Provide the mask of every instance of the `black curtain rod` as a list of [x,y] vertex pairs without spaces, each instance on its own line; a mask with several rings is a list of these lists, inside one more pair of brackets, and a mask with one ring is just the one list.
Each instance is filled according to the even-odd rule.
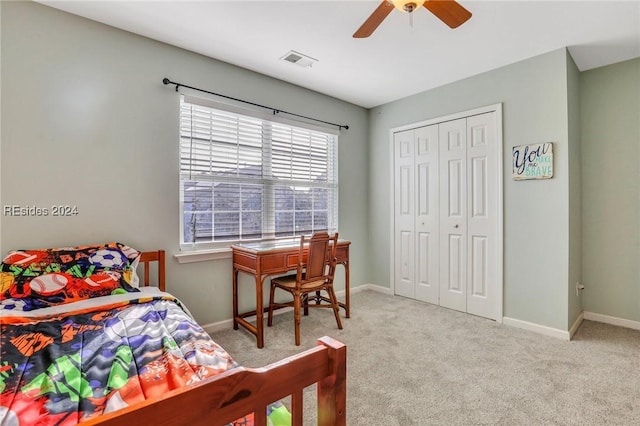
[[329,122],[298,114],[285,111],[275,108],[259,104],[228,96],[198,88],[175,82],[171,81],[167,77],[162,80],[165,85],[174,84],[176,92],[178,92],[179,87],[183,87],[206,93],[232,100],[255,106],[267,109],[272,110],[273,114],[283,113],[289,115],[306,119],[338,127],[339,130],[343,129],[349,129],[349,125],[343,125]]

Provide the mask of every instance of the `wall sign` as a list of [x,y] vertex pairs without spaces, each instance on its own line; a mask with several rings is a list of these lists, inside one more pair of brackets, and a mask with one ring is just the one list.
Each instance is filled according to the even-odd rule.
[[524,145],[513,147],[513,180],[538,179],[548,179],[553,177],[553,142],[540,144]]

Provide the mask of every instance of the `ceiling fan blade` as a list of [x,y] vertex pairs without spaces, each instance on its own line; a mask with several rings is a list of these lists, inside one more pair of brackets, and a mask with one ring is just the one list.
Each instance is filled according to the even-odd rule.
[[394,8],[393,4],[387,0],[383,0],[381,4],[377,8],[353,35],[353,38],[365,38],[370,36]]
[[455,1],[451,0],[426,0],[423,5],[437,17],[451,28],[456,28],[466,22],[472,15],[470,12]]

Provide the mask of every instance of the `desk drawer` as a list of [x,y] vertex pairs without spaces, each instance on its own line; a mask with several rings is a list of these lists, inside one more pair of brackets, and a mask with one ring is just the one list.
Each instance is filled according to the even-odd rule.
[[[261,272],[265,274],[283,272],[287,271],[291,269],[288,259],[291,255],[287,255],[283,256],[281,252],[277,254],[269,254],[260,256],[261,262]],[[294,269],[296,264],[294,264],[293,267]]]
[[[286,265],[291,269],[297,269],[297,268],[299,261],[299,253],[294,253],[296,254],[290,254],[286,256]],[[307,253],[305,252],[303,255],[303,263],[307,262],[306,261],[306,257]]]

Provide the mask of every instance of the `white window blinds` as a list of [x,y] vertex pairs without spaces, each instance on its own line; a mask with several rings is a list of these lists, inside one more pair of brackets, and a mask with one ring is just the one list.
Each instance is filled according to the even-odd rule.
[[182,96],[180,112],[180,191],[182,230],[182,245],[190,248],[223,245],[238,241],[267,239],[313,233],[319,230],[336,231],[338,222],[337,135],[331,133],[247,115],[212,107],[204,101]]

